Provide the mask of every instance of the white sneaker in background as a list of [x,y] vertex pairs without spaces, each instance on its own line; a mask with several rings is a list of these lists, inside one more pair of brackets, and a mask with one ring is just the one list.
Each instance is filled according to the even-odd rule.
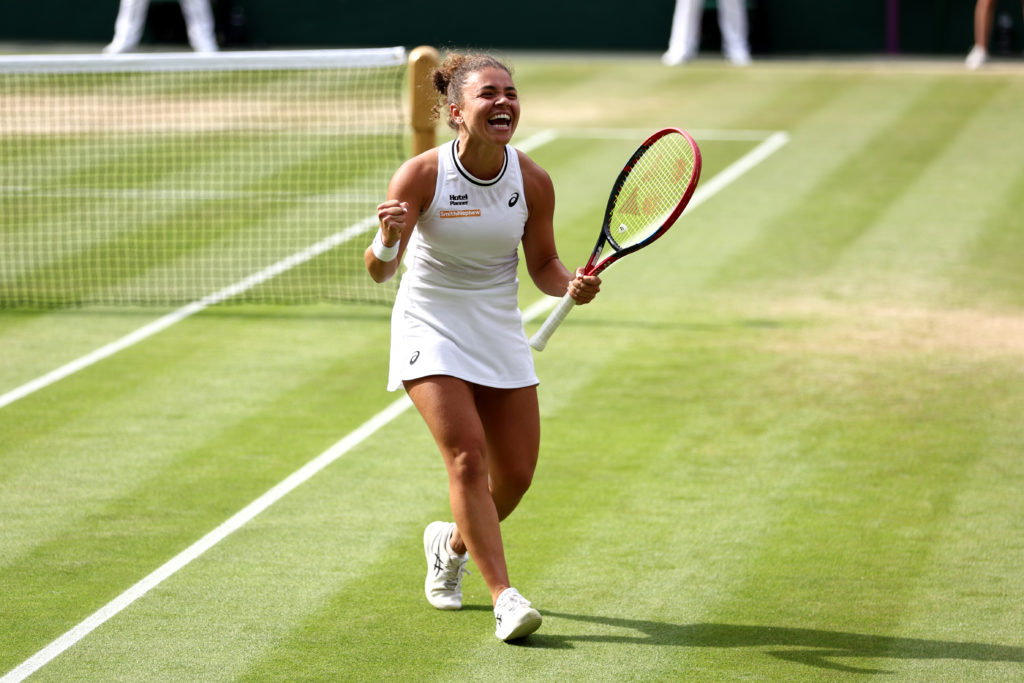
[[978,45],[974,45],[966,58],[965,63],[966,67],[971,70],[976,70],[988,61],[988,54],[986,48],[982,47]]
[[742,53],[740,54],[731,54],[726,57],[733,67],[751,67],[751,55],[748,53]]
[[741,51],[726,54],[726,59],[733,65],[742,67],[749,66],[752,60],[749,52]]
[[676,54],[669,52],[665,52],[661,58],[661,62],[666,66],[678,66],[690,61],[694,58],[694,55]]

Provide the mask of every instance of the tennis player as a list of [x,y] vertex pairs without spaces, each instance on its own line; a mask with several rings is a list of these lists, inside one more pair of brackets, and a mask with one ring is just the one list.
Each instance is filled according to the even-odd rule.
[[520,101],[508,66],[487,55],[450,54],[433,73],[433,83],[440,95],[437,112],[445,110],[456,139],[406,161],[391,179],[387,200],[378,206],[380,228],[364,259],[374,281],[385,282],[396,274],[400,261],[406,265],[392,314],[389,390],[405,389],[430,430],[444,458],[449,480],[449,500],[454,522],[435,521],[427,526],[423,537],[427,566],[425,592],[431,606],[452,611],[462,607],[462,579],[471,554],[492,595],[498,639],[509,641],[527,636],[541,625],[541,614],[510,584],[499,523],[515,509],[531,483],[538,457],[540,424],[534,365],[518,306],[518,249],[521,244],[530,278],[543,293],[560,298],[568,292],[580,305],[592,301],[600,287],[600,277],[570,272],[558,257],[553,232],[554,190],[547,172],[509,144],[520,118]]

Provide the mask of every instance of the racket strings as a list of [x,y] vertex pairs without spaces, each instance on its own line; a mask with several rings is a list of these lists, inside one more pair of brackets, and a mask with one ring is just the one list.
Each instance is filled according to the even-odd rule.
[[683,135],[671,134],[660,138],[635,161],[620,190],[607,227],[608,238],[619,250],[642,242],[654,235],[677,206],[688,187],[696,170],[695,151]]

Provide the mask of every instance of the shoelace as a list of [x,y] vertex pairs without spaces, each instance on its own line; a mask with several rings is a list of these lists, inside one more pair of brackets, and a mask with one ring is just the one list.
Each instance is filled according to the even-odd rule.
[[469,575],[472,573],[465,568],[465,564],[460,562],[457,558],[451,557],[445,564],[445,568],[438,573],[444,580],[443,584],[445,589],[451,591],[457,590],[460,586],[463,575]]

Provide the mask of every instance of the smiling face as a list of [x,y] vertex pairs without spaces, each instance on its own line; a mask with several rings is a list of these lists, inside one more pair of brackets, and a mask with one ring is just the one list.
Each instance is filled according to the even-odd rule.
[[520,107],[516,89],[510,74],[500,68],[489,67],[471,73],[467,77],[462,90],[462,104],[450,104],[451,119],[459,126],[460,136],[467,135],[472,138],[483,139],[506,145],[509,142],[518,124]]

